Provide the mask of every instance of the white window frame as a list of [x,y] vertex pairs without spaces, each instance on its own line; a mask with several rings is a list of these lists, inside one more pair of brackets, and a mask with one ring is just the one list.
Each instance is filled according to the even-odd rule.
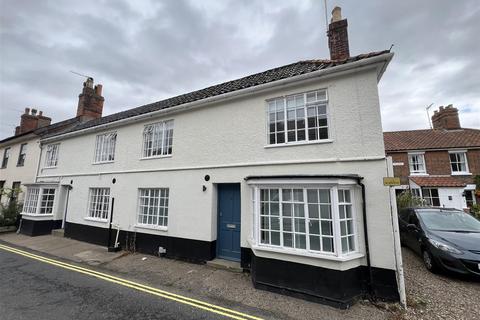
[[59,148],[60,144],[58,143],[54,143],[56,144],[50,144],[46,146],[45,163],[45,168],[53,168],[57,167],[58,163]]
[[[328,92],[326,88],[318,89],[274,98],[266,100],[266,148],[296,145],[322,143],[332,142],[331,129],[332,124],[329,113],[329,105]],[[275,136],[279,132],[283,132],[284,142],[277,142],[277,137],[275,137],[275,143],[270,143],[270,136],[272,133],[270,130],[270,118],[272,112],[276,118],[275,125],[279,122],[283,123],[283,130],[277,131],[277,128],[275,127]],[[313,127],[309,127],[308,122],[308,118],[309,108],[314,106],[318,107],[325,104],[325,113],[319,114],[317,107],[315,110],[316,118],[316,125]],[[297,127],[298,125],[297,119],[299,110],[303,110],[305,138],[304,140],[298,140],[298,135],[299,131]],[[293,130],[288,130],[288,111],[295,112],[295,129]],[[321,139],[319,137],[319,128],[327,128],[327,138]],[[326,126],[320,126],[317,122],[317,118],[324,115],[327,123]],[[310,139],[309,130],[316,130],[317,135],[317,139]],[[295,134],[295,140],[288,142],[288,132],[293,131]],[[303,104],[296,104],[296,97],[303,97]],[[308,101],[308,96],[313,94],[316,96],[315,100]],[[278,121],[277,116],[279,112],[283,114],[283,120]],[[294,101],[295,106],[289,106],[289,102]],[[318,98],[319,94],[325,98]],[[273,112],[273,107],[277,111]]]
[[19,154],[17,162],[17,167],[25,166],[26,154],[28,143],[24,143],[20,145],[20,147]]
[[[439,205],[434,207],[441,207],[442,205],[440,198],[439,188],[437,187],[423,187],[422,189],[421,187],[422,198],[428,206],[434,206],[434,205],[433,200],[434,199],[438,199],[438,204]],[[438,190],[437,191],[438,197],[436,197],[432,196],[432,189]]]
[[2,169],[7,167],[10,157],[11,147],[6,147],[4,150],[2,160],[1,167]]
[[[410,175],[427,175],[426,164],[425,159],[424,152],[416,152],[412,153],[408,153],[408,158]],[[414,157],[418,157],[421,161],[422,162],[414,163],[414,160],[413,162]],[[419,169],[414,169],[415,165],[419,166],[423,166],[423,170]]]
[[141,159],[163,158],[172,156],[173,152],[174,119],[172,119],[162,121],[145,125],[142,134],[142,150]]
[[[51,186],[27,186],[27,190],[24,203],[22,210],[22,215],[36,216],[43,217],[53,216],[56,202],[57,191],[57,187]],[[44,199],[44,197],[47,197],[51,195],[51,199]],[[43,209],[47,212],[42,213]]]
[[[468,164],[467,151],[465,150],[453,150],[448,152],[449,153],[449,157],[451,172],[452,175],[469,175],[471,174],[469,170]],[[453,168],[453,163],[450,155],[454,155],[455,154],[457,159],[456,159],[455,163],[460,165],[463,163],[465,167],[465,171],[454,171]],[[464,162],[458,161],[458,155],[462,155]]]
[[[252,238],[252,246],[256,249],[288,254],[300,255],[309,257],[330,259],[333,260],[349,260],[363,257],[360,246],[358,227],[359,221],[357,217],[357,208],[359,205],[356,199],[357,188],[355,184],[326,184],[300,183],[296,184],[288,183],[275,183],[275,184],[256,182],[252,182],[252,202],[254,214]],[[309,213],[308,208],[307,189],[330,189],[331,212],[333,223],[333,252],[310,250],[310,240],[306,241],[306,249],[299,249],[267,244],[261,242],[261,227],[260,212],[261,208],[260,204],[261,200],[260,193],[260,189],[280,189],[280,194],[284,188],[289,189],[303,189],[304,195],[304,208],[306,223],[306,240],[309,237],[308,228]],[[354,250],[342,254],[341,234],[340,223],[338,190],[350,190],[353,225],[354,231]],[[283,234],[283,223],[279,232]],[[279,218],[283,218],[281,211]],[[282,206],[280,201],[280,209]]]
[[108,133],[100,134],[96,136],[95,147],[94,160],[94,164],[110,163],[115,161],[115,152],[117,136],[117,132],[110,132]]
[[[89,220],[101,222],[107,222],[110,215],[111,201],[111,189],[107,187],[90,187],[88,194],[87,215],[84,220]],[[107,199],[106,204],[103,200]],[[101,201],[98,200],[101,199]]]
[[[168,230],[169,212],[170,196],[170,192],[169,188],[165,187],[155,187],[151,188],[147,187],[138,188],[137,205],[137,209],[136,222],[135,227],[141,228],[145,228],[161,230],[165,231]],[[146,208],[149,212],[151,210],[157,213],[150,214],[148,213],[146,215],[142,212],[143,208]],[[154,191],[158,191],[158,197],[152,197],[152,192],[156,192]],[[152,223],[148,223],[148,217],[152,215]],[[153,223],[153,217],[156,216],[157,223]],[[143,218],[142,220],[141,217],[146,217],[147,222],[143,222]],[[148,199],[146,204],[141,201],[144,199]],[[160,214],[163,208],[163,215]],[[162,195],[166,195],[163,198]],[[160,224],[160,220],[163,222]],[[144,194],[144,192],[149,194]]]

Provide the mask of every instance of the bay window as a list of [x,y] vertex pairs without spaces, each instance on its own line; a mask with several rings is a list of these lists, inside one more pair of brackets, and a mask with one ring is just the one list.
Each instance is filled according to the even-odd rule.
[[22,213],[30,215],[49,215],[53,214],[54,203],[56,190],[55,188],[44,186],[34,186],[30,187],[27,187],[27,190],[23,207]]
[[327,108],[327,94],[326,90],[317,90],[315,91],[297,94],[272,99],[267,101],[268,107],[267,113],[268,129],[268,143],[271,145],[286,144],[300,142],[309,142],[325,140],[329,139]]
[[285,251],[287,253],[303,253],[309,255],[321,255],[338,256],[347,255],[358,251],[355,211],[354,186],[308,185],[253,185],[254,209],[255,222],[254,239],[255,244],[261,248]]

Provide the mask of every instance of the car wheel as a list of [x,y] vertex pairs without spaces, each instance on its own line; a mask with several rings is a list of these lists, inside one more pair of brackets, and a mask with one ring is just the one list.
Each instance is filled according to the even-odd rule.
[[422,254],[423,262],[427,270],[428,270],[433,273],[436,273],[438,269],[436,263],[431,254],[428,250],[423,250]]

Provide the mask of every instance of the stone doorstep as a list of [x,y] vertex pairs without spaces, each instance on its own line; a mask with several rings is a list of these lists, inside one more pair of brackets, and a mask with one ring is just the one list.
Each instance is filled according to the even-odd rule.
[[51,231],[51,235],[57,237],[64,237],[64,229],[54,229]]
[[218,269],[226,270],[234,272],[241,273],[244,271],[241,267],[239,262],[232,261],[216,258],[216,259],[209,261],[206,262],[207,266]]

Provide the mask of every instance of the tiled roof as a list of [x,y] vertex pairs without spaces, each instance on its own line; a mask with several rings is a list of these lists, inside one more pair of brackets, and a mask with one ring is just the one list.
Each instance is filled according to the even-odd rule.
[[80,124],[67,131],[70,132],[88,128],[156,111],[177,106],[236,91],[296,76],[334,67],[385,54],[390,52],[388,49],[383,51],[375,52],[354,56],[344,60],[306,60],[279,67],[262,72],[195,91],[160,101],[127,110],[92,120],[88,122]]
[[0,144],[31,134],[42,137],[55,134],[59,134],[81,123],[81,122],[79,117],[75,117],[62,121],[43,127],[33,130],[20,134],[8,137],[0,141]]
[[412,177],[411,175],[410,180],[411,180],[421,187],[465,187],[466,183],[462,181],[462,180],[455,177],[449,176],[442,176],[420,177]]
[[432,129],[425,130],[415,130],[391,132],[384,132],[384,137],[385,149],[387,152],[391,151],[414,150],[436,149],[451,148],[457,148],[480,147],[480,130],[476,129],[462,129],[454,130]]

